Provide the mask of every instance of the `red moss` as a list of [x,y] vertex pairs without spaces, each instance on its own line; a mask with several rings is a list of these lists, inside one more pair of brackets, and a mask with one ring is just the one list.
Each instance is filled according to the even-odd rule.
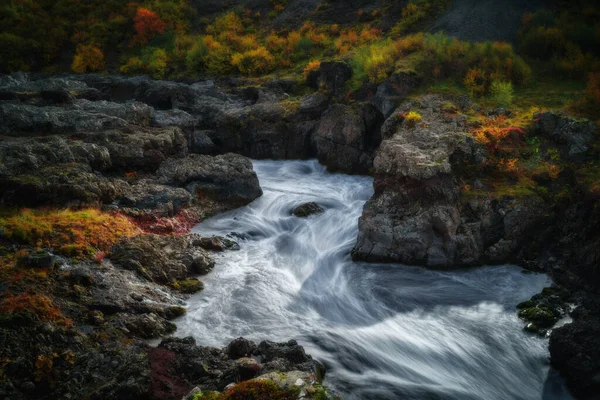
[[195,213],[189,210],[183,210],[173,217],[159,217],[151,215],[147,215],[136,217],[132,217],[131,220],[144,232],[164,235],[165,234],[187,234],[199,221],[199,219]]
[[150,400],[179,400],[186,396],[193,387],[181,378],[179,373],[176,370],[176,354],[163,348],[151,348],[148,352],[150,367],[150,375],[151,379],[150,392]]

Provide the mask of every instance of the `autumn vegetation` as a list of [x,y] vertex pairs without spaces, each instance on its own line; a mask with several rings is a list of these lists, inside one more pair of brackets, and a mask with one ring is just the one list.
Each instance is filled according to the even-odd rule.
[[[271,29],[267,22],[285,10],[288,1],[272,0],[272,11],[265,15],[242,8],[233,8],[212,20],[197,19],[193,3],[186,0],[157,0],[138,3],[113,0],[57,0],[23,0],[18,2],[10,1],[0,6],[0,71],[29,70],[51,72],[57,70],[59,62],[72,48],[71,70],[78,73],[118,70],[126,74],[147,74],[160,79],[184,76],[229,75],[259,76],[274,73],[305,75],[325,60],[340,59],[350,63],[356,73],[348,89],[355,89],[364,83],[377,84],[396,72],[417,71],[430,80],[441,81],[452,78],[474,97],[488,96],[505,106],[510,105],[519,86],[526,85],[540,72],[549,73],[591,83],[578,109],[588,113],[597,109],[597,76],[600,63],[599,11],[590,1],[579,7],[562,1],[558,10],[542,10],[524,16],[516,48],[506,43],[467,43],[439,34],[422,34],[428,23],[446,10],[451,2],[447,0],[411,0],[403,8],[400,19],[387,33],[378,28],[378,20],[384,16],[385,10],[376,10],[367,15],[359,10],[355,22],[344,26],[316,24],[308,20],[294,28]],[[534,70],[543,64],[543,71]]]
[[48,248],[58,254],[76,258],[95,257],[100,252],[106,252],[120,239],[134,235],[140,232],[136,226],[126,217],[116,214],[103,213],[96,209],[70,210],[35,210],[25,209],[0,217],[0,238],[17,242],[25,245]]

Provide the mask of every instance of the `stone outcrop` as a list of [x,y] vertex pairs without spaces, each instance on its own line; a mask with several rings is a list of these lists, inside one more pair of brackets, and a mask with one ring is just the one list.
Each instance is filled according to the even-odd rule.
[[[425,96],[420,101],[410,102],[402,106],[383,124],[382,133],[385,138],[375,156],[375,194],[366,204],[359,222],[359,234],[352,258],[370,261],[396,262],[442,268],[505,262],[515,255],[524,243],[529,232],[544,221],[542,202],[534,197],[523,201],[515,199],[462,198],[454,178],[452,164],[462,159],[477,163],[481,158],[481,150],[466,133],[465,117],[443,114],[441,108],[445,100],[437,96]],[[423,118],[422,123],[410,124],[398,116],[410,111],[418,112]]]
[[214,266],[214,261],[207,251],[200,246],[199,238],[193,235],[170,236],[152,235],[141,235],[126,240],[114,246],[111,252],[111,259],[117,265],[123,268],[134,271],[150,281],[162,283],[170,283],[185,279],[192,274],[207,274]]

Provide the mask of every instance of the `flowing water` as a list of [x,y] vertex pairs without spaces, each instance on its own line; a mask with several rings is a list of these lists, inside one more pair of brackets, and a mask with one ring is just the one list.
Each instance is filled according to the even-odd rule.
[[[226,235],[234,232],[240,239],[241,250],[218,254],[215,270],[204,278],[205,290],[190,299],[188,313],[178,321],[178,336],[195,336],[199,344],[221,347],[237,337],[283,341],[294,338],[328,368],[326,384],[341,393],[344,399],[570,399],[563,386],[548,365],[547,340],[522,333],[523,322],[515,316],[515,306],[551,283],[545,275],[524,273],[516,266],[500,266],[443,272],[399,265],[380,265],[352,262],[349,255],[357,236],[357,222],[365,202],[372,194],[372,178],[328,173],[315,161],[256,161],[254,166],[265,194],[248,206],[207,220],[194,229],[204,235]],[[290,215],[294,206],[313,200],[326,209],[325,213],[302,219]]]

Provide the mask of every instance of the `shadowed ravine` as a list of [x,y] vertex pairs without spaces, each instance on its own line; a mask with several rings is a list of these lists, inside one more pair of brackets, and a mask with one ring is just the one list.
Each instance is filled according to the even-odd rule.
[[[240,239],[241,250],[220,255],[215,270],[204,279],[206,289],[190,299],[188,313],[178,321],[178,336],[195,336],[200,344],[220,347],[239,335],[255,339],[285,340],[294,337],[315,357],[328,365],[326,383],[349,399],[570,399],[562,385],[549,370],[547,340],[522,333],[523,322],[516,317],[514,306],[549,285],[550,279],[541,274],[523,274],[519,267],[501,266],[445,272],[403,266],[354,263],[349,256],[357,236],[357,222],[365,202],[372,194],[372,178],[329,174],[315,161],[256,161],[254,166],[265,194],[248,206],[206,221],[194,229],[204,235],[225,235],[234,232]],[[314,200],[326,209],[325,213],[303,219],[292,216],[291,211],[296,205]]]

